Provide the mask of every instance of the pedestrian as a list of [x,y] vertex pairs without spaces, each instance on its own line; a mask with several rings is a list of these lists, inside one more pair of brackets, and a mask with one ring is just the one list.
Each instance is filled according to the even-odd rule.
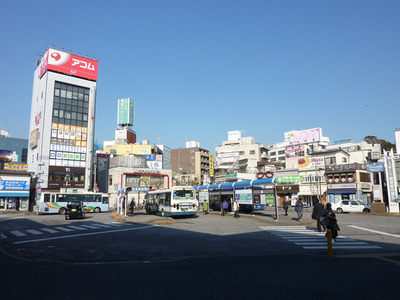
[[297,213],[299,223],[300,222],[302,222],[303,210],[303,203],[301,197],[298,197],[298,201],[297,199],[295,206],[295,210]]
[[228,207],[229,206],[227,200],[226,202],[226,198],[221,204],[221,206],[222,216],[223,216],[227,213]]
[[239,214],[240,206],[237,199],[236,198],[233,206],[234,210],[234,218],[238,218],[240,217]]
[[130,204],[130,209],[132,216],[134,213],[134,207],[135,205],[134,198],[132,198]]
[[283,203],[283,207],[285,212],[285,216],[288,216],[288,209],[291,204],[289,200],[290,199],[286,199],[286,197]]
[[208,214],[208,204],[207,200],[204,200],[203,205],[203,210],[205,215]]
[[321,217],[324,211],[324,207],[323,204],[320,203],[318,199],[317,198],[314,202],[314,205],[312,215],[312,219],[316,220],[317,222],[317,228],[318,232],[322,232],[322,228],[325,233],[326,229],[326,226],[321,221]]
[[[327,230],[331,230],[332,236],[332,242],[335,243],[336,241],[336,237],[338,236],[338,232],[340,229],[337,223],[337,221],[336,216],[332,209],[331,203],[327,203],[324,211],[322,215],[324,222],[324,223],[326,226]],[[327,235],[328,234],[324,235],[327,236]]]

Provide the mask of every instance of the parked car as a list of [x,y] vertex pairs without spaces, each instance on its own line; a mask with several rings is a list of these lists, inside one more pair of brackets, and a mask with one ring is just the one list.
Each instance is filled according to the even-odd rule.
[[85,206],[82,201],[74,200],[76,201],[69,201],[66,206],[65,219],[67,220],[71,219],[76,218],[82,219],[85,218]]
[[370,212],[370,206],[366,204],[359,200],[343,200],[335,204],[333,202],[332,205],[332,209],[336,211],[337,213],[352,212]]

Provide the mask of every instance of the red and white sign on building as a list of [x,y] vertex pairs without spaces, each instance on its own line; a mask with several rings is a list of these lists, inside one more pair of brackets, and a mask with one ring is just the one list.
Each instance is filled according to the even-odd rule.
[[70,75],[87,79],[97,81],[98,65],[98,61],[90,59],[53,49],[48,49],[46,53],[43,57],[41,61],[40,70],[40,78],[45,74],[47,70],[50,70]]

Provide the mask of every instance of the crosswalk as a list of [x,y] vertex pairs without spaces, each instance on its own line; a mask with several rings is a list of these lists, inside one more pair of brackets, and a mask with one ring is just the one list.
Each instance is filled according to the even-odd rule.
[[[267,231],[276,236],[286,240],[305,249],[312,250],[322,250],[327,249],[327,243],[326,238],[324,233],[319,233],[313,228],[309,228],[305,226],[261,226],[260,229]],[[339,235],[336,239],[332,246],[333,249],[355,249],[359,250],[364,249],[377,249],[381,248],[380,246],[372,245],[366,242],[348,238]]]
[[51,227],[46,227],[31,229],[17,230],[13,230],[1,233],[0,236],[1,239],[29,237],[38,236],[48,234],[71,233],[76,232],[80,232],[90,230],[113,228],[122,226],[126,226],[133,225],[130,223],[113,222],[113,223],[104,224],[102,223],[80,224],[78,225],[70,225]]

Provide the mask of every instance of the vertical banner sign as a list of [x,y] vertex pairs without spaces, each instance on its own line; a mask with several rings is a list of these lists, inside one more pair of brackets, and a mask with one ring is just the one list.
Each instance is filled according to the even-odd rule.
[[214,177],[214,173],[213,158],[213,154],[210,154],[209,157],[209,167],[210,177]]
[[388,151],[384,152],[384,160],[386,177],[387,187],[388,200],[389,208],[389,212],[399,212],[398,196],[397,191],[397,181],[394,161],[393,156],[393,148],[390,152]]

